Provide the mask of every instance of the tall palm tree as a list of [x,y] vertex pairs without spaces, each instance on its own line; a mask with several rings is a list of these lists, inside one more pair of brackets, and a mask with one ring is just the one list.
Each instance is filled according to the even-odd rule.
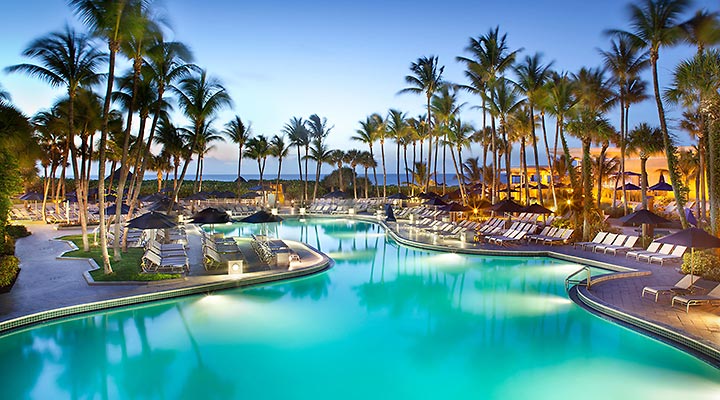
[[[442,84],[442,75],[444,71],[444,66],[438,67],[438,56],[431,56],[427,57],[421,57],[411,64],[410,69],[413,75],[406,75],[405,80],[409,87],[403,89],[398,93],[406,93],[423,94],[426,96],[427,116],[427,123],[428,131],[432,133],[432,123],[431,100],[432,97]],[[425,190],[427,190],[430,180],[428,175],[425,185]],[[429,136],[429,149],[432,149],[432,136]],[[428,151],[428,167],[430,164],[430,151]]]
[[344,162],[350,165],[352,170],[353,184],[354,198],[356,199],[358,198],[357,191],[357,178],[356,167],[360,164],[362,155],[362,151],[355,149],[350,149],[345,154],[345,158]]
[[[446,136],[447,143],[450,149],[451,157],[457,178],[462,201],[466,202],[467,198],[467,194],[464,183],[465,180],[462,174],[462,167],[464,164],[462,153],[462,148],[469,148],[471,143],[470,136],[475,131],[473,126],[471,124],[465,123],[458,118],[454,118],[451,122],[448,128],[448,132]],[[456,158],[455,149],[458,153]]]
[[706,10],[698,10],[690,19],[680,24],[680,28],[684,31],[684,40],[692,45],[696,46],[698,54],[703,53],[706,48],[720,44],[720,13],[716,12],[710,12]]
[[287,157],[289,153],[290,149],[285,141],[284,136],[275,135],[271,140],[270,147],[271,145],[271,155],[278,158],[278,172],[276,182],[276,189],[275,200],[277,204],[279,197],[280,183],[280,178],[282,169],[283,159]]
[[[557,147],[559,142],[562,143],[564,158],[569,163],[571,157],[564,133],[565,119],[570,111],[578,101],[575,91],[575,82],[571,79],[567,73],[553,73],[550,78],[547,84],[547,93],[545,107],[548,112],[555,117],[556,121],[555,137],[553,154],[548,156],[550,160],[550,167],[551,171],[557,171],[566,172],[570,177],[572,187],[577,187],[577,180],[575,171],[572,167],[567,171],[563,171],[553,165],[557,158]],[[555,204],[555,209],[558,210],[558,204]],[[558,203],[556,197],[554,202]],[[560,176],[565,175],[561,172]]]
[[446,151],[447,135],[453,121],[458,115],[465,103],[458,104],[457,91],[453,89],[450,85],[444,84],[433,97],[431,102],[436,124],[436,128],[435,133],[439,134],[436,140],[435,157],[433,175],[437,181],[437,161],[438,149],[440,142],[443,142],[443,158],[442,162],[443,166],[443,193],[445,193],[446,187],[446,172],[445,168],[446,162]]
[[371,168],[375,169],[377,167],[377,163],[375,159],[371,153],[363,150],[358,158],[358,164],[364,168],[364,173],[365,181],[364,190],[365,198],[369,198],[369,183],[368,170]]
[[[317,141],[324,142],[325,139],[329,134],[333,127],[328,127],[327,122],[327,118],[321,118],[316,114],[312,114],[308,119],[306,123],[308,133],[310,141]],[[307,158],[306,160],[306,175],[307,173]],[[315,193],[313,196],[313,201],[315,198]],[[316,151],[319,147],[316,145]],[[316,187],[318,183],[316,179]]]
[[641,172],[641,182],[642,204],[643,209],[647,209],[648,205],[647,190],[648,186],[647,167],[647,161],[649,157],[655,154],[662,153],[664,144],[662,137],[662,133],[660,129],[656,127],[652,127],[646,123],[641,123],[629,132],[628,139],[628,150],[639,155]]
[[271,155],[271,145],[267,138],[263,135],[258,135],[247,140],[245,155],[246,158],[257,160],[259,175],[259,185],[263,193],[263,200],[266,201],[265,196],[266,192],[263,184],[264,172],[267,158]]
[[149,150],[151,145],[154,141],[154,136],[160,119],[170,107],[164,99],[167,88],[176,81],[185,77],[196,67],[192,63],[193,56],[189,49],[182,43],[159,40],[150,47],[145,58],[143,66],[143,73],[150,77],[156,90],[157,99],[154,104],[153,118],[146,144],[141,145],[140,152],[143,161],[135,169],[136,186],[129,204],[130,208],[129,212],[131,216],[136,205],[148,163],[153,161],[151,152]]
[[720,97],[717,92],[720,88],[720,51],[713,49],[695,55],[692,59],[681,62],[674,71],[672,84],[666,93],[666,98],[674,103],[680,103],[689,110],[696,110],[699,115],[698,130],[702,136],[698,144],[701,156],[701,164],[704,164],[704,137],[707,136],[708,163],[708,182],[710,206],[710,222],[713,232],[720,234],[720,214],[718,210],[720,203],[720,161],[720,139],[716,125],[718,121],[717,111],[720,104]]
[[[202,191],[203,174],[204,166],[204,158],[207,153],[216,147],[211,143],[224,141],[224,137],[219,134],[212,127],[212,120],[210,120],[205,123],[200,132],[200,136],[197,140],[197,149],[196,153],[198,154],[196,180],[198,184],[196,192]],[[189,142],[196,141],[193,137]]]
[[[528,105],[530,122],[535,120],[535,107],[540,99],[541,93],[545,83],[550,75],[550,69],[552,62],[545,64],[541,64],[541,56],[538,52],[531,56],[526,56],[522,63],[516,66],[515,70],[518,76],[518,80],[517,85],[526,96]],[[531,129],[530,136],[532,143],[534,152],[536,181],[538,185],[538,196],[540,205],[544,205],[539,164],[539,155],[535,130],[535,122],[530,124]]]
[[182,130],[173,125],[166,115],[159,120],[156,134],[153,139],[155,143],[162,145],[161,155],[168,159],[172,158],[172,165],[174,173],[173,178],[173,191],[178,190],[178,175],[179,169],[187,144],[185,140],[186,135],[183,135]]
[[67,91],[69,101],[67,121],[68,127],[68,145],[72,155],[71,159],[74,175],[77,182],[77,195],[81,211],[80,216],[84,250],[89,252],[89,244],[87,232],[87,195],[87,187],[77,163],[78,154],[74,143],[75,133],[75,116],[74,109],[76,96],[80,87],[88,87],[98,82],[99,78],[98,69],[106,60],[106,56],[101,52],[93,47],[88,37],[66,26],[65,31],[53,33],[47,36],[35,40],[24,50],[23,56],[39,60],[39,65],[33,64],[19,64],[6,68],[10,72],[23,72],[47,82],[54,87],[64,87]]
[[634,46],[648,50],[653,80],[653,86],[660,125],[664,141],[669,173],[681,223],[685,229],[688,225],[684,210],[685,200],[685,192],[684,185],[680,179],[677,163],[677,150],[673,139],[669,133],[663,104],[661,96],[658,74],[658,62],[661,48],[676,45],[682,38],[683,33],[679,25],[679,19],[690,5],[690,0],[642,0],[637,4],[632,4],[628,6],[630,17],[630,24],[632,28],[631,32],[615,30],[610,32],[629,38]]
[[[113,89],[116,59],[120,46],[140,23],[141,10],[147,6],[146,1],[140,0],[69,0],[69,4],[73,9],[74,13],[87,25],[92,33],[108,43],[109,54],[107,84],[103,109],[103,119],[98,154],[98,176],[102,178],[105,174],[106,150],[106,143],[109,130],[111,96]],[[105,230],[101,229],[99,234],[104,273],[111,274],[112,270],[107,249],[107,239]],[[105,226],[105,183],[103,179],[98,179],[99,219],[100,226]]]
[[405,157],[406,169],[407,167],[407,156],[406,152],[407,146],[407,138],[410,128],[406,118],[406,114],[396,109],[390,109],[387,120],[387,128],[389,135],[393,138],[396,143],[396,167],[398,192],[400,192],[401,181],[400,164],[400,151],[402,145],[405,149]]
[[320,179],[320,176],[322,165],[330,162],[331,158],[332,152],[323,141],[321,137],[313,139],[313,140],[309,156],[310,159],[316,162],[316,169],[315,180],[312,199],[314,201],[317,197],[317,191]]
[[[367,144],[369,148],[369,154],[374,160],[373,143],[378,140],[378,135],[383,119],[379,114],[373,114],[367,117],[365,121],[359,121],[361,128],[356,131],[356,135],[350,139]],[[376,166],[373,166],[373,172],[376,191],[376,196],[380,198],[379,190],[379,186],[377,183],[377,175]]]
[[308,199],[307,174],[307,162],[306,160],[305,177],[303,180],[303,173],[301,152],[301,148],[305,148],[305,158],[308,155],[310,142],[310,136],[306,126],[306,122],[301,118],[297,117],[292,117],[290,122],[286,123],[282,130],[284,134],[288,135],[289,140],[292,145],[296,146],[297,151],[298,171],[301,181],[304,181],[304,190],[302,196],[302,202],[306,202]]
[[506,79],[500,79],[492,88],[492,92],[489,103],[490,111],[495,117],[499,119],[502,133],[502,141],[504,142],[505,154],[505,161],[507,185],[507,198],[511,198],[511,171],[509,145],[507,127],[509,115],[522,105],[524,100],[520,98],[517,88],[512,82]]
[[243,154],[243,148],[248,139],[252,136],[252,129],[250,123],[246,125],[237,114],[233,119],[226,124],[223,133],[234,143],[238,145],[238,162],[237,177],[236,181],[237,185],[237,194],[240,195],[241,185],[241,170]]
[[[331,150],[330,153],[328,163],[332,165],[333,167],[337,166],[338,188],[340,191],[344,191],[343,176],[343,167],[346,157],[346,155],[344,151],[337,149],[335,150]],[[331,184],[334,185],[334,183]]]
[[[639,74],[649,65],[649,61],[647,57],[647,52],[640,52],[638,48],[634,47],[628,38],[622,36],[611,42],[611,49],[608,51],[600,51],[606,69],[612,74],[617,93],[617,97],[619,102],[620,118],[620,176],[625,176],[625,144],[627,133],[625,130],[627,116],[625,111],[629,108],[631,101],[630,96],[631,85],[639,80]],[[624,183],[622,186],[624,203],[623,204],[624,214],[628,213],[627,200],[627,195]],[[645,86],[634,84],[636,89]]]
[[201,132],[207,121],[211,120],[220,110],[232,104],[230,97],[226,90],[218,80],[207,77],[207,71],[203,70],[198,74],[193,74],[182,79],[177,86],[172,87],[177,97],[177,101],[181,110],[192,123],[192,133],[193,141],[186,150],[184,155],[185,161],[179,178],[179,182],[173,194],[171,203],[175,203],[193,154],[197,153],[198,141],[201,136]]

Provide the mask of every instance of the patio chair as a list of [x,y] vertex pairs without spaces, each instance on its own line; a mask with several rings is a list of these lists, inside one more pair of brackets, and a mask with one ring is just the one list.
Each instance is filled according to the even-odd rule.
[[642,259],[647,260],[648,263],[650,263],[650,257],[660,255],[667,255],[671,254],[673,249],[676,246],[672,244],[663,244],[660,248],[656,253],[649,252],[638,254],[637,259],[639,261],[644,260]]
[[689,307],[694,305],[711,304],[716,303],[720,303],[720,284],[718,284],[709,292],[705,295],[684,295],[674,296],[672,300],[671,306],[673,306],[677,303],[686,307],[686,313],[689,312]]
[[593,243],[591,242],[581,246],[582,250],[590,250],[590,251],[594,250],[594,247],[601,245],[611,245],[617,237],[617,234],[611,233],[607,233],[603,240],[599,243]]
[[679,280],[675,285],[671,286],[659,286],[653,287],[647,286],[642,289],[641,297],[645,297],[645,294],[648,293],[655,296],[655,302],[657,302],[659,296],[665,294],[669,294],[680,295],[689,294],[692,284],[697,282],[699,278],[695,277],[695,282],[690,282],[693,276],[688,274]]
[[673,250],[671,254],[651,255],[648,260],[649,264],[658,260],[663,267],[665,261],[682,261],[683,255],[687,249],[687,247],[678,245]]
[[554,237],[551,237],[542,239],[543,243],[551,245],[558,244],[566,244],[570,239],[575,230],[572,229],[565,229],[560,232],[557,232]]
[[631,250],[626,253],[626,258],[633,257],[637,260],[638,255],[640,254],[651,253],[655,254],[661,246],[661,243],[653,241],[648,247],[649,248],[645,249]]
[[187,257],[163,257],[152,251],[148,251],[142,258],[141,265],[144,272],[189,272],[189,261]]
[[639,239],[639,236],[628,236],[626,240],[622,245],[618,246],[605,246],[604,253],[612,252],[613,255],[617,255],[618,252],[626,252],[632,250]]
[[596,253],[600,251],[604,252],[605,248],[609,246],[620,246],[624,243],[627,238],[627,235],[621,234],[619,234],[611,244],[600,244],[593,246],[593,252],[597,252]]

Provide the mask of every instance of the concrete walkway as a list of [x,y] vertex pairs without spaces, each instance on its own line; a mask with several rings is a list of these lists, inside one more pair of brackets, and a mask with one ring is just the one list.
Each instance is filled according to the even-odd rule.
[[[43,311],[74,305],[189,287],[210,283],[237,279],[225,275],[208,275],[203,268],[201,245],[199,232],[195,226],[187,226],[188,242],[188,255],[191,267],[190,275],[183,279],[151,284],[105,285],[101,284],[89,285],[83,277],[83,272],[93,269],[86,259],[56,259],[63,253],[73,249],[67,242],[53,239],[62,236],[80,234],[79,229],[57,231],[52,226],[41,224],[30,224],[27,228],[32,232],[31,236],[16,241],[16,254],[20,261],[21,272],[12,290],[8,293],[0,294],[0,322]],[[317,263],[321,258],[311,250],[298,243],[292,243],[291,247],[305,257],[299,267],[306,267]],[[279,271],[269,271],[264,273],[253,274],[253,276],[275,274]]]

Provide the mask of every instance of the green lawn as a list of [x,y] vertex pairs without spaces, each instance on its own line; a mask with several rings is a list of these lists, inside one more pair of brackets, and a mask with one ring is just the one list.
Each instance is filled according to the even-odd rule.
[[80,249],[64,253],[68,257],[75,257],[92,258],[102,268],[89,272],[95,281],[152,281],[179,278],[180,274],[143,273],[140,265],[143,253],[143,249],[139,248],[129,248],[127,252],[122,254],[122,261],[112,261],[112,249],[110,249],[110,255],[113,274],[104,274],[102,267],[103,263],[100,246],[91,245],[90,251],[86,252],[82,250],[82,239],[81,235],[72,235],[62,237],[59,239],[71,241]]

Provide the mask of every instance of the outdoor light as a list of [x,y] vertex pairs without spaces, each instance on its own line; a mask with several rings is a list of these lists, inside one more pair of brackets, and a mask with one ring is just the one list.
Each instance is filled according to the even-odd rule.
[[572,200],[570,199],[569,199],[565,202],[569,205],[573,204],[572,203]]
[[476,208],[474,208],[473,211],[474,214],[477,214],[478,213],[478,209]]
[[243,273],[243,260],[232,260],[228,261],[228,275],[239,275]]

